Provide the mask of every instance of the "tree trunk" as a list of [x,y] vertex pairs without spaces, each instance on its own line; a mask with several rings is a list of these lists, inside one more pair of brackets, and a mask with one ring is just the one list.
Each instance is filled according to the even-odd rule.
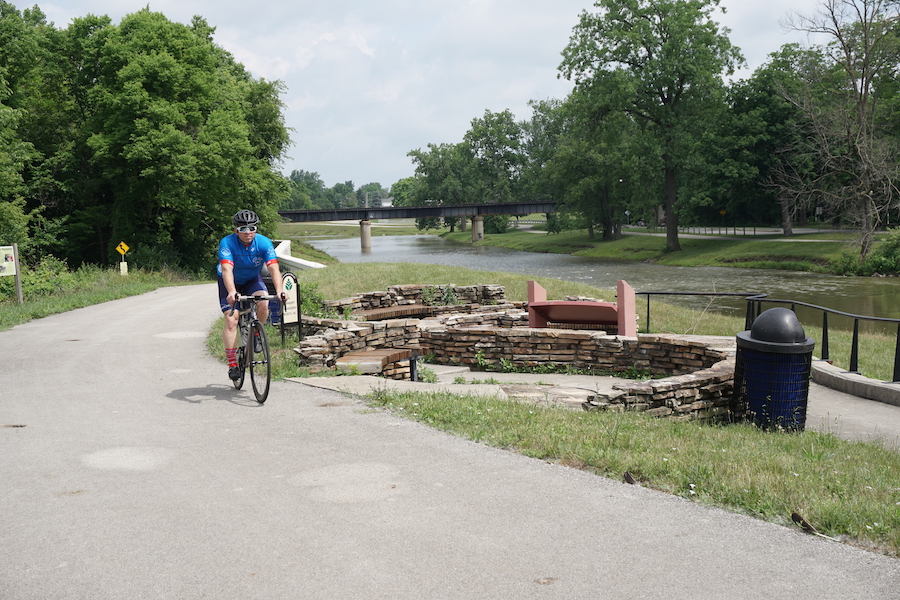
[[862,236],[860,254],[860,261],[864,261],[871,251],[874,243],[875,231],[878,224],[876,216],[876,209],[872,194],[870,192],[864,193],[860,203],[863,208],[862,231]]
[[669,164],[670,160],[670,156],[665,156],[664,159],[666,163],[665,174],[666,198],[666,240],[667,248],[673,251],[680,251],[681,249],[678,237],[678,230],[677,217],[674,209],[677,196],[676,177],[675,168]]
[[779,202],[781,213],[781,221],[784,236],[793,236],[792,222],[789,203],[788,199],[781,199]]

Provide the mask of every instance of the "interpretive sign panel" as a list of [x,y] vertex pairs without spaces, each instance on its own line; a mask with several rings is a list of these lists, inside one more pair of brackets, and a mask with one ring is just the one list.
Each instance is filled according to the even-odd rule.
[[283,290],[286,296],[286,302],[283,308],[282,318],[284,323],[289,325],[299,322],[299,289],[297,277],[292,273],[288,272],[283,275]]
[[0,276],[5,276],[16,275],[16,264],[14,246],[0,246]]

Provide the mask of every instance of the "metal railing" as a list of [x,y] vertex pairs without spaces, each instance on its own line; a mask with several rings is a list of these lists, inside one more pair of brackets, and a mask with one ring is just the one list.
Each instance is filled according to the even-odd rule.
[[829,327],[828,318],[829,314],[853,319],[851,348],[848,372],[859,374],[859,321],[896,324],[897,328],[894,357],[892,383],[900,383],[900,319],[853,314],[817,305],[793,300],[771,299],[764,293],[673,292],[636,292],[636,295],[647,295],[646,322],[646,332],[650,333],[650,301],[652,296],[689,296],[742,297],[747,303],[745,322],[745,329],[750,330],[755,319],[762,311],[762,302],[790,305],[790,309],[796,313],[796,307],[801,306],[817,310],[822,312],[822,322],[821,359],[830,362],[829,337]]

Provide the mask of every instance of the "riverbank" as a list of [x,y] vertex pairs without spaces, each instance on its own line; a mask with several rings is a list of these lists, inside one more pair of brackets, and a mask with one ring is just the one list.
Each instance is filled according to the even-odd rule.
[[[672,252],[667,249],[663,230],[629,229],[620,240],[603,241],[596,237],[592,240],[584,229],[554,234],[535,231],[527,226],[511,229],[502,234],[487,234],[484,239],[473,243],[470,232],[451,232],[447,228],[419,231],[412,222],[392,221],[383,223],[373,222],[373,235],[435,235],[451,241],[482,246],[491,246],[536,253],[567,254],[616,261],[650,262],[667,266],[761,268],[833,274],[838,273],[835,266],[844,255],[858,253],[856,233],[843,231],[806,230],[787,239],[773,230],[763,234],[750,230],[748,235],[741,235],[744,230],[738,229],[736,235],[720,235],[699,233],[685,233],[680,236],[682,251]],[[331,237],[336,238],[359,237],[358,223],[350,222],[328,223],[286,223],[279,226],[279,235],[300,242],[294,250],[295,256],[321,262],[327,262],[319,251],[305,247],[302,239],[312,237]]]
[[[680,237],[682,251],[672,252],[667,249],[664,235],[649,235],[644,232],[630,231],[617,240],[604,241],[590,238],[585,231],[575,231],[556,234],[537,234],[526,229],[516,229],[503,234],[488,235],[476,245],[497,246],[521,251],[559,253],[611,260],[649,262],[670,266],[760,268],[827,273],[835,273],[832,267],[845,253],[854,251],[855,236],[851,233],[807,233],[788,238],[781,236],[730,236],[685,234]],[[445,239],[462,242],[472,242],[470,233],[442,233]]]

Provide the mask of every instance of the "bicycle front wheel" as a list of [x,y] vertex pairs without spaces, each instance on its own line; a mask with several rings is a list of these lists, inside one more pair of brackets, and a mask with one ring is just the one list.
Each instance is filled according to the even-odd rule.
[[245,378],[245,359],[244,355],[245,349],[244,347],[239,347],[237,354],[237,363],[239,370],[241,376],[237,379],[232,381],[236,389],[240,390],[242,388]]
[[[270,351],[264,326],[260,321],[256,321],[251,324],[249,337],[246,349],[250,356],[249,367],[252,386],[257,402],[261,404],[266,401],[270,386],[271,374]],[[258,340],[261,352],[256,351],[257,342],[253,340]]]

